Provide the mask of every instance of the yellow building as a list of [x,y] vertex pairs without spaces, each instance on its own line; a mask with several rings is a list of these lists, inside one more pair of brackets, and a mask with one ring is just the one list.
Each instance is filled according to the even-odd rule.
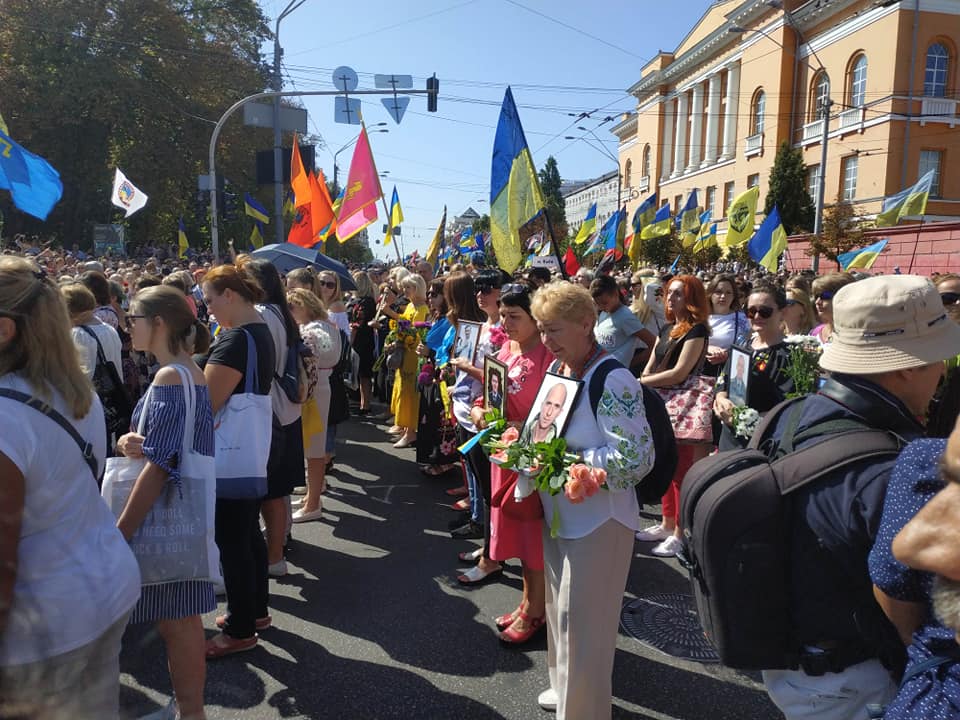
[[824,193],[828,207],[839,195],[853,202],[862,215],[877,213],[883,198],[911,185],[929,169],[937,170],[925,220],[954,219],[960,215],[960,79],[957,66],[960,37],[960,0],[723,0],[714,2],[673,52],[661,52],[641,70],[641,77],[628,91],[637,99],[637,111],[624,114],[612,131],[618,136],[624,198],[630,214],[653,191],[676,211],[693,187],[699,190],[699,204],[720,219],[735,196],[751,185],[760,185],[758,216],[762,209],[776,150],[785,139],[803,150],[811,197],[820,178],[824,107],[829,108],[827,153]]

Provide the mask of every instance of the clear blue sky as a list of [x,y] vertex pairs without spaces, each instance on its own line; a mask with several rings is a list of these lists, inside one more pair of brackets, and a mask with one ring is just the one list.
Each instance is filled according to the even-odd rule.
[[[587,179],[615,169],[614,160],[583,142],[563,139],[568,135],[593,137],[576,129],[577,124],[594,130],[610,153],[616,156],[616,140],[602,119],[635,107],[625,90],[639,78],[640,68],[661,49],[672,50],[711,4],[708,0],[597,0],[589,3],[566,0],[423,0],[405,3],[383,0],[332,3],[325,0],[310,0],[280,23],[280,36],[284,51],[284,90],[333,90],[332,69],[345,64],[358,71],[361,89],[374,89],[373,74],[412,74],[415,88],[424,89],[426,77],[435,72],[440,81],[439,112],[427,114],[425,96],[414,96],[399,127],[376,97],[363,100],[364,118],[368,126],[388,121],[389,133],[371,133],[371,143],[379,171],[390,174],[381,180],[388,197],[395,182],[404,212],[404,251],[426,250],[446,203],[451,217],[472,206],[480,215],[488,211],[491,154],[500,106],[506,86],[511,84],[534,160],[538,168],[553,154],[563,179]],[[332,154],[351,141],[359,128],[334,122],[332,98],[304,98],[310,116],[309,131],[323,138],[328,149],[317,148],[317,159],[328,178],[332,175]],[[394,254],[373,241],[382,238],[382,218],[371,229],[371,248],[379,258]],[[259,0],[270,21],[286,6],[288,0]],[[346,177],[352,152],[351,147],[338,155],[342,183]],[[592,119],[576,121],[575,114],[592,111]]]

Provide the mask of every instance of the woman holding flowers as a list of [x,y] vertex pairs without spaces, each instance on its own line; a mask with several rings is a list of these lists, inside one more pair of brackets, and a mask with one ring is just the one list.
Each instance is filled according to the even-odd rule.
[[[503,641],[518,644],[528,641],[544,624],[545,609],[541,509],[539,498],[535,493],[518,503],[514,499],[513,489],[517,481],[517,473],[494,465],[491,469],[492,498],[503,497],[490,503],[490,558],[496,562],[519,557],[522,566],[523,593],[520,604],[513,612],[500,616],[495,621]],[[501,327],[509,338],[496,357],[507,366],[505,386],[507,400],[505,418],[511,427],[500,437],[503,444],[519,439],[518,427],[525,420],[535,400],[540,382],[554,358],[542,343],[536,323],[530,312],[530,293],[527,285],[511,284],[503,288],[500,298]],[[471,417],[478,428],[486,427],[481,396],[471,412]]]
[[[653,441],[644,413],[642,390],[627,368],[617,367],[608,373],[595,413],[587,389],[594,371],[608,356],[599,348],[593,334],[597,310],[587,289],[568,282],[554,282],[537,290],[530,305],[546,348],[559,359],[555,372],[585,383],[572,409],[565,435],[568,451],[579,455],[587,467],[571,468],[571,493],[539,492],[546,520],[551,523],[556,513],[556,537],[544,526],[545,599],[550,687],[537,698],[542,708],[556,708],[558,718],[609,718],[611,713],[612,671],[621,604],[632,553],[639,508],[633,487],[654,465]],[[604,478],[608,489],[597,491],[596,486]]]
[[714,403],[714,412],[723,424],[719,445],[719,450],[729,450],[745,446],[752,434],[749,419],[743,416],[746,409],[751,409],[756,412],[746,414],[758,422],[761,414],[766,412],[785,399],[795,386],[793,380],[787,372],[791,355],[791,346],[785,342],[782,330],[782,313],[787,303],[783,291],[778,287],[771,285],[760,285],[754,288],[747,301],[746,314],[750,321],[752,334],[749,344],[751,355],[748,371],[747,396],[746,408],[737,408],[728,396],[727,385],[732,372],[729,360],[718,382],[718,390]]
[[[395,416],[395,425],[399,430],[400,439],[394,444],[394,448],[407,448],[415,443],[417,436],[419,397],[417,386],[417,379],[419,364],[419,357],[416,352],[416,344],[409,346],[404,343],[402,364],[396,371],[395,381],[391,403],[391,410]],[[426,295],[426,285],[422,277],[416,274],[408,274],[400,283],[404,295],[409,301],[397,322],[403,320],[410,324],[426,321],[429,313]]]
[[422,342],[416,348],[417,355],[422,359],[418,381],[420,387],[418,437],[416,452],[416,460],[425,474],[432,477],[442,475],[460,464],[455,439],[456,430],[445,410],[440,388],[437,369],[448,362],[449,347],[444,345],[451,325],[446,316],[449,311],[443,292],[444,279],[435,279],[430,282],[427,294],[427,300],[430,310],[431,325]]

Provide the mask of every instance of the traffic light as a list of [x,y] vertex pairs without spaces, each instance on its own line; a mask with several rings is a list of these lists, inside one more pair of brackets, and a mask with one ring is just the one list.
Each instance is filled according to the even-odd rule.
[[222,216],[225,221],[232,222],[238,220],[238,194],[227,191],[222,192],[223,208]]
[[426,84],[426,88],[428,92],[427,97],[427,108],[428,112],[437,112],[437,101],[439,90],[439,81],[434,73],[433,77],[427,78]]

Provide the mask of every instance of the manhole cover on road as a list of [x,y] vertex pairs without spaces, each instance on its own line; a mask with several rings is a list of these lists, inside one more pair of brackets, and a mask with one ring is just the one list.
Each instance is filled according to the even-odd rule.
[[697,615],[693,597],[689,595],[676,593],[664,593],[639,598],[626,604],[621,611],[621,624],[627,633],[641,642],[674,657],[706,663],[719,663],[719,656],[704,634]]

